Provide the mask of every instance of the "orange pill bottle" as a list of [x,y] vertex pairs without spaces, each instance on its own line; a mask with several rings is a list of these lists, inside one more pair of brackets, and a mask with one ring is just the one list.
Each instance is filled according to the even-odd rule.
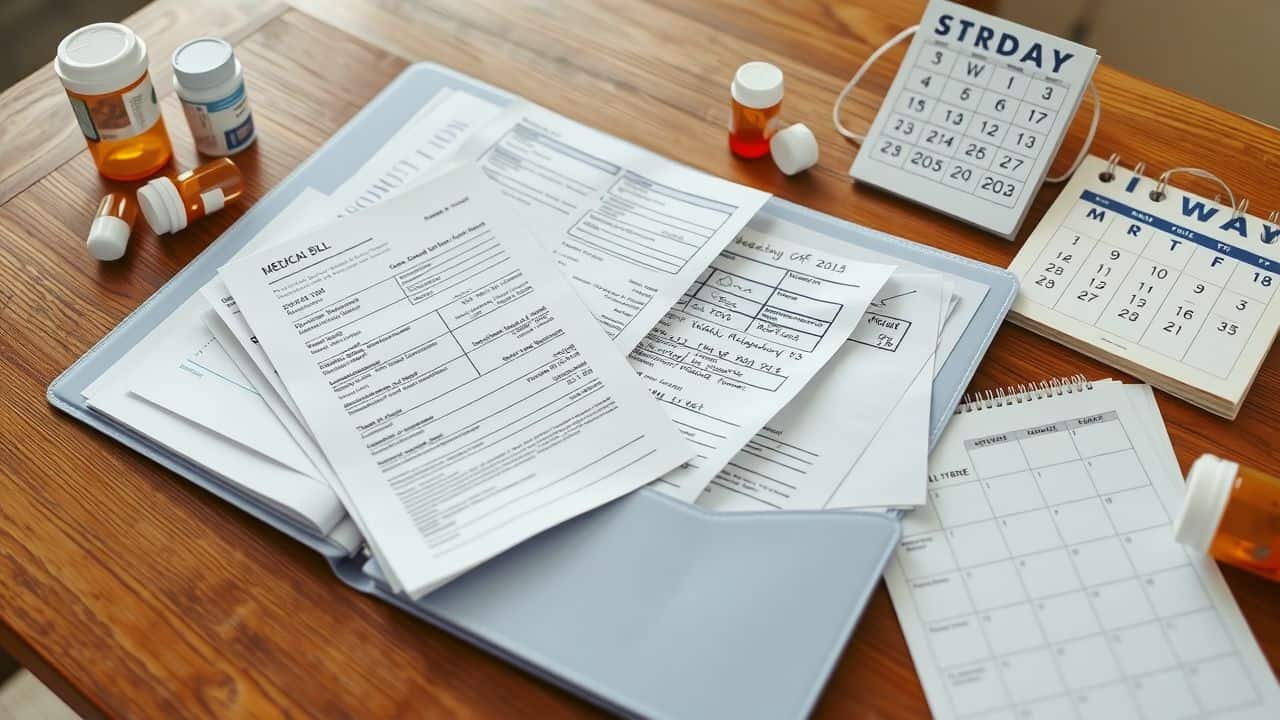
[[155,234],[173,233],[186,228],[190,222],[219,211],[227,204],[239,197],[244,189],[240,171],[233,161],[227,158],[220,158],[173,177],[159,177],[138,188],[137,199],[143,215]]
[[753,61],[739,67],[731,83],[731,116],[729,130],[729,147],[734,154],[747,159],[758,158],[768,154],[770,137],[779,129],[781,104],[783,96],[783,75],[780,69],[767,62]]
[[104,176],[116,180],[136,180],[152,175],[169,161],[172,151],[156,95],[148,71],[148,56],[145,44],[129,27],[116,23],[96,23],[78,29],[64,38],[58,46],[54,68],[65,89],[98,171]]
[[1202,553],[1207,552],[1219,561],[1250,571],[1274,581],[1280,581],[1280,479],[1263,472],[1206,453],[1196,460],[1187,476],[1187,492],[1182,509],[1175,522],[1175,536],[1178,541]]

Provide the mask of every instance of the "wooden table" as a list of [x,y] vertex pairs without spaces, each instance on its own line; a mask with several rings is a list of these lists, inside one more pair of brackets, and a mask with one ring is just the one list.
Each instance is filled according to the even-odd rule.
[[[300,0],[289,6],[262,0],[236,0],[194,10],[179,0],[158,0],[128,20],[150,43],[153,68],[161,68],[178,42],[202,34],[221,34],[238,44],[261,134],[256,149],[237,158],[248,178],[247,201],[165,240],[140,229],[124,262],[98,264],[83,251],[84,238],[96,200],[112,185],[97,176],[49,66],[0,95],[0,382],[6,389],[0,422],[0,643],[86,716],[173,717],[292,714],[297,716],[584,715],[596,712],[572,697],[340,583],[319,557],[47,406],[43,393],[48,383],[225,229],[251,201],[265,194],[413,59],[435,60],[535,100],[559,112],[705,170],[850,220],[1002,266],[1018,247],[849,181],[845,173],[855,151],[830,128],[830,104],[842,83],[871,50],[921,16],[921,0],[838,3],[808,0],[762,6],[747,2],[663,0],[514,4],[501,0],[442,0],[431,2]],[[1096,76],[1105,109],[1094,151],[1147,162],[1150,169],[1199,164],[1214,170],[1263,213],[1280,206],[1280,132],[1102,66]],[[928,710],[886,592],[877,591],[820,704],[822,716],[918,717]],[[737,162],[725,148],[727,85],[735,66],[748,59],[772,60],[787,72],[786,120],[807,122],[821,142],[821,166],[800,177],[786,179],[767,162]],[[1181,464],[1208,450],[1280,472],[1280,360],[1271,355],[1237,421],[1229,423],[1161,393],[1157,395]],[[979,370],[975,389],[1077,372],[1099,379],[1120,373],[1007,324]],[[1225,574],[1274,668],[1280,663],[1280,588],[1228,568]],[[898,62],[899,51],[875,70],[847,105],[846,124],[867,126]],[[153,73],[182,168],[197,162],[166,72]],[[1045,188],[1024,228],[1025,236],[1057,193]],[[1086,122],[1080,117],[1063,152],[1074,156]]]

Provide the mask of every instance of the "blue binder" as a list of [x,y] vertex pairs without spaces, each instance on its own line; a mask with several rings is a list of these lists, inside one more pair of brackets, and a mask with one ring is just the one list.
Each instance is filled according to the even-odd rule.
[[[325,556],[343,582],[395,605],[616,713],[635,716],[683,718],[799,717],[809,713],[878,581],[899,534],[898,522],[886,516],[852,512],[710,513],[646,489],[552,529],[512,549],[416,603],[386,590],[373,566],[341,550],[175,454],[86,407],[81,391],[202,285],[306,186],[330,193],[439,89],[450,86],[505,105],[512,95],[446,68],[421,62],[408,68],[283,183],[254,205],[230,229],[50,385],[50,404],[152,459]],[[889,236],[774,198],[762,211],[890,255],[985,284],[990,290],[934,384],[930,447],[936,441],[1016,294],[1017,279],[1007,271]]]

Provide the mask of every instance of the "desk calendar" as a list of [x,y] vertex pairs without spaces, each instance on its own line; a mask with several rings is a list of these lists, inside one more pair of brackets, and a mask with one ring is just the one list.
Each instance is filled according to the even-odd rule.
[[931,1],[904,60],[849,172],[854,178],[932,207],[1012,240],[1016,234],[1075,113],[1098,60],[1095,50],[942,0]]
[[1280,307],[1274,292],[1280,285],[1280,227],[1169,185],[1162,200],[1151,199],[1158,182],[1118,167],[1108,176],[1108,162],[1092,156],[1086,159],[1009,267],[1020,279],[1020,292],[1009,319],[1097,358],[1220,415],[1234,418],[1280,326]]
[[1280,688],[1213,561],[1174,542],[1171,525],[1184,491],[1177,463],[1149,386],[1105,382],[1040,388],[957,414],[930,458],[928,505],[905,516],[901,544],[886,571],[886,581],[934,716],[940,718],[1274,718],[1280,716]]

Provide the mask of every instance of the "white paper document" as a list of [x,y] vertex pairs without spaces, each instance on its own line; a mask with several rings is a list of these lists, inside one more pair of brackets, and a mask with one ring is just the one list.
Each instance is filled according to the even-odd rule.
[[688,440],[698,449],[696,458],[658,480],[653,487],[682,500],[694,502],[715,475],[761,427],[807,384],[847,339],[868,305],[893,271],[892,266],[852,261],[840,252],[849,246],[834,244],[816,248],[747,229],[720,254],[631,353],[630,362]]
[[694,454],[581,303],[538,241],[513,217],[494,185],[475,168],[462,168],[335,223],[224,268],[221,276],[333,467],[398,587],[413,597],[541,531],[635,489],[686,461]]
[[[910,430],[915,437],[894,433],[886,436],[885,443],[911,443],[922,459],[927,455],[927,426],[933,357],[938,337],[942,284],[938,275],[894,273],[827,365],[715,476],[698,503],[715,510],[817,509],[845,506],[849,493],[842,486],[859,481],[894,487],[906,484],[905,479],[877,473],[850,478],[851,469],[912,386],[923,386],[925,418]],[[923,502],[924,472],[919,473],[919,502]]]
[[930,459],[929,504],[906,515],[900,545],[886,570],[886,582],[934,716],[941,719],[977,717],[1194,718],[1280,718],[1280,688],[1213,560],[1175,542],[1171,525],[1186,490],[1150,387],[1109,382],[1023,396],[1022,401],[961,413],[952,420]]
[[470,134],[496,117],[501,110],[497,105],[466,92],[443,88],[430,100],[358,170],[331,195],[330,215],[348,215],[372,205],[436,174]]
[[536,106],[517,102],[466,141],[454,158],[457,163],[476,163],[507,199],[519,205],[522,221],[544,226],[549,249],[579,295],[618,347],[627,352],[639,342],[694,280],[760,209],[769,194],[693,170]]

